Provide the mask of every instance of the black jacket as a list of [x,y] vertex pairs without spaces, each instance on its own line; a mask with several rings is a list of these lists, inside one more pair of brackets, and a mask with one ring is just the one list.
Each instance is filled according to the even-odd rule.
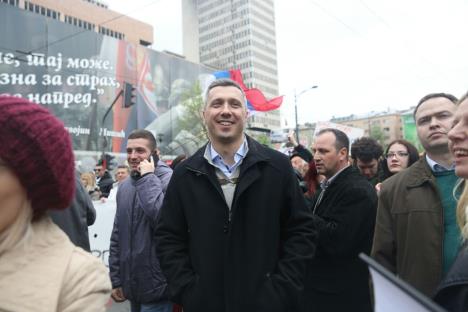
[[[373,186],[354,168],[350,166],[342,171],[330,184],[326,190],[320,203],[317,207],[315,212],[317,217],[319,233],[316,254],[309,267],[303,301],[303,311],[361,311],[371,311],[369,283],[369,275],[366,265],[357,256],[362,252],[369,254],[371,249],[377,204],[377,197]],[[319,191],[313,199],[312,208],[320,195]]]
[[313,258],[316,234],[312,217],[308,212],[288,158],[283,154],[265,147],[248,137],[249,150],[241,165],[239,178],[232,205],[231,216],[214,169],[204,158],[205,147],[177,167],[170,182],[156,228],[158,254],[163,272],[169,281],[169,291],[174,302],[183,304],[184,312],[228,312],[297,311],[298,299],[302,286],[307,260]]
[[468,311],[468,245],[465,244],[464,248],[460,250],[459,254],[449,271],[438,288],[434,300],[450,312],[463,312]]
[[101,192],[101,197],[103,197],[107,198],[109,195],[111,189],[112,189],[114,181],[108,171],[105,171],[103,175],[97,184]]
[[71,204],[67,209],[60,211],[50,211],[49,214],[53,221],[65,232],[72,242],[75,245],[82,248],[87,251],[90,251],[90,246],[88,230],[88,226],[93,225],[96,218],[96,212],[90,197],[82,185],[78,173],[75,178],[76,189],[75,196]]

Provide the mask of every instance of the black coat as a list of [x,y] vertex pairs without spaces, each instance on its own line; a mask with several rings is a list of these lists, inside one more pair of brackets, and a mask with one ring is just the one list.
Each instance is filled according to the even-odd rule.
[[468,311],[468,244],[465,243],[464,249],[461,249],[455,261],[442,282],[439,286],[434,299],[438,303],[450,312],[463,312]]
[[67,209],[58,211],[56,210],[48,212],[53,221],[65,232],[72,242],[75,245],[82,248],[87,251],[90,251],[90,244],[88,230],[88,226],[93,225],[96,218],[96,212],[90,197],[82,185],[79,174],[76,174],[75,179],[76,189],[74,198],[71,204]]
[[[350,166],[342,171],[329,185],[315,211],[318,221],[319,234],[316,255],[309,266],[303,300],[303,312],[312,311],[316,312],[327,311],[371,311],[369,283],[369,275],[366,265],[357,256],[362,252],[369,254],[371,249],[376,214],[377,198],[374,188],[356,169]],[[320,192],[313,198],[312,209],[319,196]]]
[[248,138],[249,150],[241,165],[239,178],[232,205],[232,216],[229,218],[229,210],[213,167],[204,158],[205,147],[177,167],[170,182],[156,228],[157,247],[161,266],[168,280],[172,301],[183,304],[184,312],[228,312],[297,311],[307,261],[313,257],[316,234],[312,217],[306,207],[291,166],[287,157]]
[[107,171],[106,170],[101,178],[100,178],[98,183],[97,184],[101,192],[101,197],[103,197],[107,198],[113,186],[114,181],[113,180],[109,172]]

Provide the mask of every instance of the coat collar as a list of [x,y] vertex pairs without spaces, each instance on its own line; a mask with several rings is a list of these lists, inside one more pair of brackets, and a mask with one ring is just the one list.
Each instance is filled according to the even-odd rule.
[[408,171],[407,180],[407,187],[417,187],[428,181],[433,180],[434,178],[433,174],[427,162],[425,157],[421,157],[418,161],[413,164]]
[[347,179],[348,176],[354,172],[357,172],[357,168],[356,170],[353,166],[349,165],[349,166],[343,169],[337,176],[333,178],[328,187],[332,187],[340,183],[342,179]]

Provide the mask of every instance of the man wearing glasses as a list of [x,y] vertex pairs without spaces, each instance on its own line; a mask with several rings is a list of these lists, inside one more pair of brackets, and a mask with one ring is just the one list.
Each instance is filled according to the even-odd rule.
[[[461,237],[456,222],[456,202],[453,192],[457,179],[454,172],[452,157],[448,148],[448,134],[453,122],[457,99],[450,94],[438,93],[424,96],[415,108],[414,115],[418,137],[427,154],[405,170],[392,176],[383,182],[380,191],[372,255],[377,261],[419,290],[429,296],[433,295],[437,286],[454,261],[461,243]],[[394,159],[395,154],[387,153]]]
[[103,165],[103,163],[102,159],[100,160],[99,160],[94,169],[96,177],[96,182],[99,188],[101,193],[101,197],[107,198],[108,197],[113,186],[114,181],[113,180],[111,176],[107,170]]

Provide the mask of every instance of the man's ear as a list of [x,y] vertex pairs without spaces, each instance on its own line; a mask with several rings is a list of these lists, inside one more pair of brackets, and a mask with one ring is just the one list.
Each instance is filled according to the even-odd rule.
[[347,159],[348,153],[348,149],[346,147],[342,147],[339,152],[340,156],[340,160],[344,161],[345,160]]

